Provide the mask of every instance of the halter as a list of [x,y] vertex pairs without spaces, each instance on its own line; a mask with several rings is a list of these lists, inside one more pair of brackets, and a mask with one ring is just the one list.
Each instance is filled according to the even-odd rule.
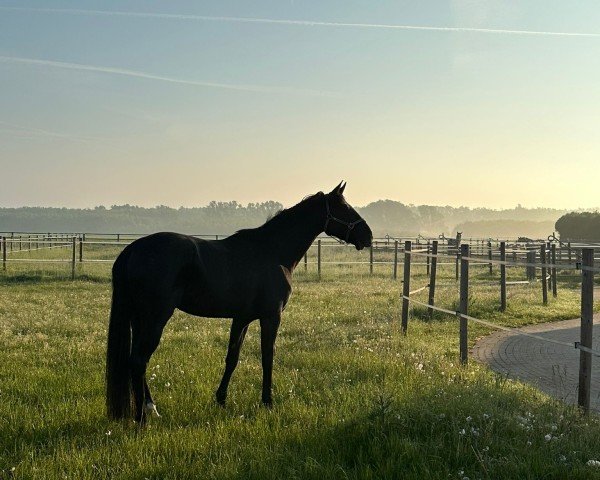
[[343,220],[336,217],[331,214],[329,204],[328,197],[329,196],[325,195],[325,199],[326,213],[327,214],[325,223],[324,228],[325,233],[328,233],[326,231],[330,221],[334,221],[339,223],[347,227],[347,230],[344,242],[348,244],[348,239],[351,232],[355,226],[365,221],[363,218],[359,218],[359,219],[353,222],[348,222]]

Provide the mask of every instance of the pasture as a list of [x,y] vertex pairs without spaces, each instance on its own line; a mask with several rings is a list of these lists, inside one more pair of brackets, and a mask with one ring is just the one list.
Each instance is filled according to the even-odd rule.
[[[458,320],[437,314],[429,321],[424,309],[414,308],[406,338],[399,331],[401,282],[392,280],[389,265],[377,265],[372,276],[367,265],[329,266],[318,281],[313,263],[305,272],[301,264],[294,276],[294,291],[280,328],[274,366],[274,408],[267,411],[260,403],[261,378],[258,324],[252,324],[230,387],[227,407],[217,407],[213,397],[222,373],[228,337],[229,321],[197,318],[176,312],[147,371],[160,414],[141,431],[135,425],[108,422],[104,408],[104,359],[111,290],[108,264],[78,264],[77,280],[70,280],[70,267],[59,264],[14,264],[0,278],[0,478],[204,478],[208,479],[407,478],[600,478],[600,469],[589,460],[600,461],[598,416],[587,416],[525,385],[510,381],[471,361],[465,368],[458,365]],[[543,307],[537,284],[510,287],[507,312],[499,313],[497,287],[483,284],[471,289],[470,314],[512,326],[579,316],[579,286],[575,277],[562,281],[558,297]],[[457,296],[453,265],[439,267],[438,305],[456,310]],[[424,266],[413,266],[412,281],[415,286],[427,283]],[[474,324],[469,330],[469,344],[490,330]],[[21,254],[46,258],[59,255],[60,249]],[[491,280],[483,268],[472,277]]]

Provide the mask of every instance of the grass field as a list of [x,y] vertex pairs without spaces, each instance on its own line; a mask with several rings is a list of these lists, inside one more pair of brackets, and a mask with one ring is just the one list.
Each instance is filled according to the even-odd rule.
[[[441,315],[427,322],[423,309],[414,309],[406,338],[399,333],[400,283],[389,278],[389,265],[369,277],[367,268],[330,268],[318,283],[313,270],[296,274],[294,293],[284,317],[277,344],[274,374],[274,410],[260,407],[260,361],[258,324],[252,324],[231,384],[227,408],[216,407],[212,397],[221,376],[228,335],[229,321],[196,318],[176,312],[149,367],[150,384],[162,418],[153,418],[142,432],[135,425],[108,422],[104,413],[103,380],[105,337],[111,293],[107,265],[85,265],[76,281],[68,280],[69,267],[9,264],[9,271],[0,280],[0,478],[157,478],[246,479],[471,478],[600,478],[600,468],[587,463],[600,458],[600,424],[596,416],[586,417],[527,386],[508,380],[472,362],[466,368],[458,365],[458,326],[455,319]],[[579,316],[579,293],[575,281],[562,284],[558,299],[543,307],[538,285],[509,287],[509,311],[499,313],[497,287],[481,285],[471,289],[470,314],[512,326]],[[455,309],[457,297],[451,266],[441,271],[439,305]],[[490,330],[474,325],[470,329],[470,344]],[[421,267],[414,274],[415,288],[427,282]],[[486,273],[473,274],[484,282]]]

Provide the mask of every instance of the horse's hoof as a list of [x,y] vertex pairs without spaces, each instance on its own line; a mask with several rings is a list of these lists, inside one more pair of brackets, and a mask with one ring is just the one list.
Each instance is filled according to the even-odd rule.
[[222,394],[218,392],[217,392],[215,396],[217,404],[222,407],[225,407],[226,401],[226,394]]
[[157,417],[161,417],[161,416],[157,410],[157,409],[154,403],[152,402],[148,402],[145,404],[146,414],[149,415],[153,415]]
[[273,408],[273,404],[272,399],[266,400],[262,399],[264,400],[262,402],[264,407],[270,410]]

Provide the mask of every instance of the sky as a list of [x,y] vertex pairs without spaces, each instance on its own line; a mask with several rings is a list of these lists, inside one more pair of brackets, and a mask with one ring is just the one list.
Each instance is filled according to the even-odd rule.
[[600,12],[597,1],[497,1],[493,0],[401,1],[188,1],[0,1],[0,207],[35,206],[89,207],[115,204],[187,206],[203,205],[212,200],[250,202],[277,200],[287,206],[316,191],[332,189],[342,179],[347,181],[346,198],[359,207],[380,198],[411,204],[483,206],[492,208],[525,207],[582,208],[600,206]]

